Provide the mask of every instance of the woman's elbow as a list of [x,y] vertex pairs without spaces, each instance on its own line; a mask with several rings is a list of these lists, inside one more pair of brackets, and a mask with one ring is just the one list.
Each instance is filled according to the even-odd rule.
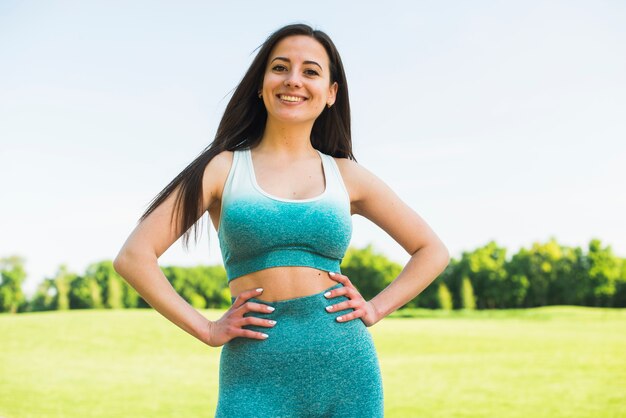
[[113,267],[116,272],[122,276],[124,275],[124,271],[126,270],[128,265],[132,262],[133,257],[136,255],[130,250],[126,247],[123,247],[116,256],[113,261]]
[[123,275],[122,272],[124,268],[124,266],[126,262],[126,257],[122,250],[117,255],[113,260],[113,268],[118,274]]
[[443,262],[443,269],[444,269],[450,264],[451,258],[450,252],[446,246],[442,244],[442,257],[444,261]]
[[440,269],[442,272],[450,264],[451,258],[450,252],[446,246],[442,241],[438,240],[437,243],[433,244],[434,251],[435,255],[434,259],[435,258]]

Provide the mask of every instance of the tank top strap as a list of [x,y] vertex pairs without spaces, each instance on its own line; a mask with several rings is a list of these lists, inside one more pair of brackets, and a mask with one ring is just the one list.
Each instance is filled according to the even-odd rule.
[[336,162],[332,156],[320,152],[324,164],[325,176],[328,183],[327,186],[328,189],[326,194],[331,198],[341,201],[347,200],[349,205],[350,201],[348,192]]
[[238,149],[233,151],[233,159],[231,167],[224,186],[222,197],[222,202],[228,202],[232,198],[244,194],[254,193],[254,191],[250,179],[250,169],[248,161],[245,154],[248,149]]

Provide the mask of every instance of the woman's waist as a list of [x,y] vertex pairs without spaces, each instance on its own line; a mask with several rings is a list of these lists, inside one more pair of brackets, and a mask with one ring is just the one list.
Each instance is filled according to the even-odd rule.
[[230,281],[229,286],[232,297],[236,297],[242,292],[258,288],[264,288],[263,292],[255,298],[263,301],[272,302],[308,296],[316,294],[332,286],[338,284],[338,282],[330,278],[327,271],[322,270],[310,267],[298,266],[281,266],[268,268],[247,274]]

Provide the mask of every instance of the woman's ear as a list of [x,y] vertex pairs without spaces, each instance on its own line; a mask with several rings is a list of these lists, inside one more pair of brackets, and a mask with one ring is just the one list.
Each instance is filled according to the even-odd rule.
[[329,92],[327,100],[327,105],[328,107],[332,106],[335,102],[338,89],[338,84],[337,82],[333,82],[331,86],[329,88]]

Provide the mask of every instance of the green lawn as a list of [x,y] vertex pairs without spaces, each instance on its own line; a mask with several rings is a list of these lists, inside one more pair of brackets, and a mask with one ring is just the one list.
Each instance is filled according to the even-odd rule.
[[[548,307],[538,309],[459,313],[415,310],[413,318],[401,318],[395,314],[371,328],[380,357],[384,385],[386,417],[626,417],[626,309],[600,309],[577,307]],[[218,364],[220,348],[206,346],[179,329],[153,310],[86,310],[12,315],[0,314],[0,416],[5,418],[54,417],[212,417],[215,408],[218,386]],[[203,313],[210,319],[218,319],[222,311],[207,310]]]

